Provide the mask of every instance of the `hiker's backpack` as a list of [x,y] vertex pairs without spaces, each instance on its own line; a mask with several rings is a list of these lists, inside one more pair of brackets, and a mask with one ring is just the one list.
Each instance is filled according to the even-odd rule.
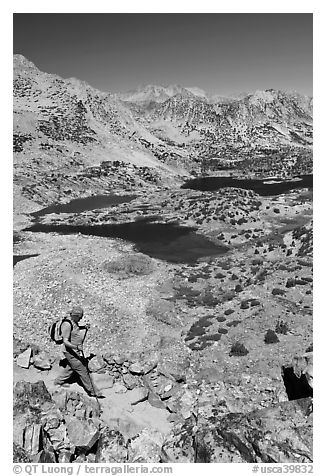
[[58,319],[51,324],[48,329],[49,335],[52,341],[53,341],[57,344],[62,344],[63,342],[63,338],[61,332],[61,326],[64,321],[69,322],[72,328],[72,323],[68,317],[66,317]]

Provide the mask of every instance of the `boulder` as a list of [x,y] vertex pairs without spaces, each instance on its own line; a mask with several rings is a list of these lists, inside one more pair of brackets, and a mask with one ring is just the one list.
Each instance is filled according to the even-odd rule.
[[186,383],[186,375],[189,368],[189,364],[190,364],[188,356],[178,355],[178,359],[171,357],[171,359],[167,359],[163,362],[160,362],[158,365],[157,371],[168,378],[169,380],[178,382],[179,383]]
[[159,463],[161,459],[161,448],[164,440],[164,436],[158,431],[153,429],[148,429],[146,428],[139,434],[130,440],[130,442],[128,445],[128,462],[134,463],[138,463],[142,462],[147,463]]
[[180,412],[183,418],[186,419],[191,417],[192,413],[195,409],[196,399],[196,395],[188,390],[186,390],[181,397],[179,401],[181,406]]
[[27,454],[26,450],[16,443],[14,441],[13,446],[13,463],[28,463],[32,462],[31,456]]
[[143,363],[143,372],[145,375],[151,372],[157,367],[158,363],[158,358],[156,357],[150,357],[145,360],[147,361]]
[[73,455],[69,450],[65,450],[65,449],[58,452],[58,463],[70,463]]
[[147,388],[143,387],[137,387],[128,392],[128,397],[131,405],[135,405],[147,399],[149,391]]
[[194,439],[193,432],[194,423],[189,420],[183,424],[185,425],[176,425],[170,434],[166,438],[163,443],[161,450],[161,463],[194,463],[195,461]]
[[[218,420],[212,433],[215,434],[216,448],[222,448],[229,453],[229,461],[232,461],[232,454],[237,453],[243,462],[286,463],[305,463],[312,462],[312,422],[308,410],[310,406],[310,399],[287,402],[262,410],[255,411],[248,414],[230,414]],[[220,462],[220,456],[215,450],[210,456],[209,462]]]
[[169,384],[164,388],[164,391],[160,396],[162,400],[166,400],[177,395],[180,390],[180,387],[177,385],[171,386],[173,385]]
[[160,373],[159,375],[154,375],[153,377],[155,378],[148,378],[148,376],[144,376],[143,379],[144,385],[146,386],[155,393],[161,396],[171,390],[174,383],[175,383],[174,380],[169,379]]
[[106,364],[106,363],[102,357],[101,355],[95,355],[88,363],[88,370],[91,372],[97,372],[105,368]]
[[119,431],[106,428],[101,433],[98,443],[95,461],[97,463],[123,463],[127,461],[128,454],[125,440],[122,434]]
[[54,411],[53,411],[46,415],[45,420],[44,428],[47,432],[50,429],[54,429],[58,428],[62,419],[62,415],[60,411],[58,410]]
[[29,344],[27,344],[14,337],[13,340],[13,357],[15,358],[17,357],[29,347]]
[[85,463],[87,462],[87,458],[85,454],[81,453],[83,454],[78,455],[77,458],[75,458],[73,462],[76,464],[77,463]]
[[41,410],[48,409],[53,403],[51,396],[46,387],[44,381],[40,381],[33,383],[22,381],[20,381],[15,384],[14,389],[14,415],[17,413],[25,413],[29,411],[35,412],[39,414]]
[[312,462],[312,419],[310,413],[311,399],[303,399],[289,402],[289,401],[261,410],[254,411],[247,414],[239,413],[229,413],[224,416],[216,415],[198,422],[196,427],[192,418],[186,421],[181,427],[177,426],[166,439],[162,448],[162,462],[231,463],[289,463],[293,464],[308,463]]
[[31,455],[35,455],[41,450],[42,434],[42,425],[40,424],[31,424],[33,425],[26,426],[24,430],[23,437],[23,448]]
[[122,384],[120,382],[116,382],[113,387],[114,392],[120,394],[125,393],[127,392],[127,388]]
[[138,386],[139,386],[140,380],[138,376],[130,374],[131,373],[127,373],[122,376],[123,381],[124,385],[130,390]]
[[23,368],[29,368],[32,353],[32,349],[30,347],[27,349],[18,356],[16,362],[17,365]]
[[56,457],[54,453],[54,452],[47,450],[42,450],[33,458],[33,462],[36,463],[56,463]]
[[111,352],[107,352],[102,355],[102,356],[106,363],[110,365],[114,365],[115,363],[114,357]]
[[118,365],[123,365],[124,361],[125,363],[126,358],[120,355],[115,355],[112,357],[114,362]]
[[149,390],[148,398],[148,402],[149,402],[151,406],[162,409],[166,409],[166,406],[162,401],[154,392],[150,391]]
[[66,424],[61,423],[58,427],[54,428],[48,428],[46,432],[49,439],[53,448],[55,451],[59,451],[63,450],[67,447],[69,446],[69,442],[67,438],[67,429],[65,425]]
[[294,373],[298,378],[302,375],[304,375],[310,387],[313,388],[313,352],[307,352],[301,356],[295,356],[293,360],[293,369]]
[[33,364],[37,369],[44,370],[50,370],[52,367],[52,363],[50,358],[48,354],[44,352],[42,352],[38,354],[33,358]]
[[144,373],[144,369],[142,365],[138,362],[134,362],[136,363],[132,363],[129,368],[129,372],[132,374],[139,375],[143,375]]
[[79,419],[75,417],[66,417],[66,424],[68,436],[71,443],[78,448],[84,451],[88,451],[92,448],[99,438],[100,434],[97,428],[91,420],[85,421]]

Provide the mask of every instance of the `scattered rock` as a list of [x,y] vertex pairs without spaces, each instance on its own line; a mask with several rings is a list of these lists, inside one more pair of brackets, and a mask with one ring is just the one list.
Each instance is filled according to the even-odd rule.
[[60,423],[60,425],[56,428],[48,428],[47,430],[47,434],[49,438],[50,442],[52,446],[55,451],[59,451],[63,450],[66,446],[69,446],[69,442],[67,438],[67,429],[65,424],[64,423]]
[[41,370],[49,370],[53,367],[52,366],[51,360],[48,354],[44,352],[42,352],[38,354],[33,358],[33,366]]
[[94,445],[98,441],[100,434],[97,427],[90,421],[89,422],[83,421],[75,417],[71,417],[67,416],[66,419],[66,424],[68,436],[71,443],[75,446],[85,451],[89,451]]
[[148,399],[149,404],[156,408],[165,409],[166,407],[164,403],[162,401],[154,392],[150,391],[149,390]]
[[101,434],[98,442],[95,463],[123,463],[127,461],[128,455],[126,446],[126,442],[122,434],[119,431],[106,428],[101,432]]
[[114,392],[117,393],[125,393],[127,392],[127,388],[122,384],[118,382],[115,382],[113,386]]
[[42,425],[40,424],[33,424],[26,427],[25,427],[23,435],[23,448],[31,455],[36,455],[41,449],[41,437]]
[[24,449],[16,443],[14,441],[13,443],[13,463],[28,463],[32,462],[32,459]]
[[29,368],[32,353],[32,349],[30,347],[27,349],[17,357],[16,364],[21,367],[24,368]]
[[50,412],[50,413],[46,415],[46,421],[44,425],[45,432],[51,429],[55,429],[58,428],[62,419],[62,415],[60,411],[56,410],[57,411]]
[[301,377],[301,375],[305,375],[307,381],[310,387],[313,388],[313,352],[311,351],[307,351],[306,353],[301,356],[295,356],[293,360],[293,369],[294,373],[297,377]]
[[139,377],[136,376],[136,374],[134,375],[129,374],[131,373],[125,373],[127,374],[123,374],[122,379],[124,384],[127,388],[127,389],[131,390],[139,385],[140,381]]
[[124,364],[125,360],[125,358],[123,356],[119,355],[114,355],[112,358],[114,362],[118,365],[120,365]]
[[132,405],[136,405],[138,403],[143,401],[147,399],[149,392],[149,391],[147,388],[143,387],[137,387],[132,390],[128,392],[128,396],[130,400],[130,404]]
[[140,363],[134,362],[136,363],[131,364],[129,368],[129,372],[132,374],[140,375],[144,374],[144,370],[142,365]]
[[194,421],[187,420],[181,427],[177,427],[168,435],[163,444],[161,452],[161,459],[163,463],[191,463],[195,462],[194,433],[193,435]]
[[97,372],[105,368],[106,364],[106,363],[102,357],[101,355],[95,355],[88,363],[88,368],[90,372]]
[[20,381],[15,384],[14,389],[14,412],[19,413],[25,413],[30,410],[40,411],[45,408],[47,404],[51,404],[52,398],[45,385],[44,381],[40,381],[33,383],[22,381]]
[[138,435],[130,440],[130,442],[128,445],[128,462],[134,463],[138,463],[142,462],[147,463],[157,463],[161,462],[161,449],[164,439],[163,435],[159,431],[152,429],[148,429],[146,428]]
[[53,451],[43,450],[39,452],[33,460],[34,463],[56,463],[56,457],[54,452]]
[[58,452],[58,463],[70,463],[73,455],[73,453],[68,450],[65,450],[65,449]]

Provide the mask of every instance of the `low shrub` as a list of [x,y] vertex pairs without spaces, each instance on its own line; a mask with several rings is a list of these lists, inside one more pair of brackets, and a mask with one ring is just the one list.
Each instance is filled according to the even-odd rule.
[[233,309],[228,309],[226,310],[225,310],[224,314],[227,315],[229,315],[235,312]]
[[268,329],[265,335],[264,340],[266,344],[271,344],[279,342],[279,340],[276,334],[273,330],[269,329]]
[[289,278],[286,283],[286,288],[294,287],[296,283],[296,280],[292,278]]
[[242,301],[241,304],[240,308],[243,309],[247,309],[249,308],[249,304],[248,300],[244,300],[246,301]]
[[225,324],[229,327],[235,327],[239,324],[240,324],[241,321],[239,320],[232,320],[234,321],[230,321]]
[[275,331],[277,334],[281,334],[286,335],[288,333],[289,329],[287,323],[282,320],[278,320],[275,327]]
[[214,307],[220,303],[220,299],[214,296],[213,292],[208,288],[206,288],[202,297],[201,298],[201,304],[208,307]]
[[226,318],[223,316],[218,316],[217,319],[218,322],[222,322],[226,321]]
[[272,295],[283,295],[285,294],[285,290],[278,288],[273,288],[272,293]]
[[154,265],[152,259],[144,255],[133,254],[135,255],[128,255],[113,261],[105,261],[103,264],[103,268],[108,272],[117,274],[121,277],[125,278],[131,276],[143,276],[151,274],[154,270]]
[[313,343],[311,343],[306,350],[306,352],[313,352]]
[[247,348],[243,344],[239,342],[235,342],[232,346],[229,355],[232,356],[244,356],[248,354],[249,352]]

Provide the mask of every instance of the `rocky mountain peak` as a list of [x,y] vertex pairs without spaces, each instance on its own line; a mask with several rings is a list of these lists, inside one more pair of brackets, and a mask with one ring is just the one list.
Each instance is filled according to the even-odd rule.
[[39,71],[35,64],[29,60],[24,56],[20,54],[14,54],[13,62],[14,68],[14,70],[18,70],[16,69],[23,70],[32,70]]
[[156,85],[148,84],[150,85],[139,86],[136,90],[132,90],[125,93],[120,93],[116,96],[121,100],[135,103],[147,103],[151,102],[162,103],[172,97],[177,95],[181,95],[185,97],[192,96],[194,95],[185,88],[179,85],[170,85],[166,86]]

